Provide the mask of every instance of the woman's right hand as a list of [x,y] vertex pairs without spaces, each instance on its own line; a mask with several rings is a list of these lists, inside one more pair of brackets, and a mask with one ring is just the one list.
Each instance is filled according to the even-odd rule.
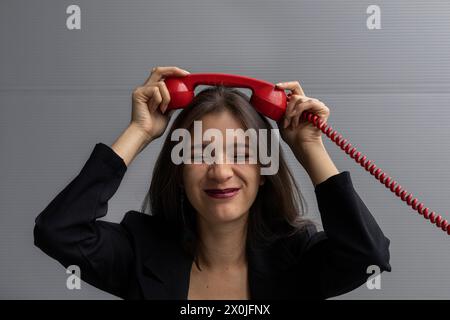
[[165,67],[159,66],[152,69],[150,76],[142,86],[138,87],[133,91],[132,98],[132,115],[130,124],[142,131],[149,141],[160,137],[164,132],[167,126],[171,116],[175,110],[172,110],[166,113],[167,107],[170,101],[170,97],[169,92],[164,82],[164,78],[168,76],[186,76],[189,72],[175,66],[169,66]]

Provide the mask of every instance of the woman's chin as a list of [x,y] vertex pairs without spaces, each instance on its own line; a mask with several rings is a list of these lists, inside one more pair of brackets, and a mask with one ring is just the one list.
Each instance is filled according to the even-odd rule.
[[236,221],[240,219],[244,218],[245,214],[236,214],[237,211],[235,210],[215,211],[213,210],[208,212],[208,220],[209,220],[216,223],[224,223]]

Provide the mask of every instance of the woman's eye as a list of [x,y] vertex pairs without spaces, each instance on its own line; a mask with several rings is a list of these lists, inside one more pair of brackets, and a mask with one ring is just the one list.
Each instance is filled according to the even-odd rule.
[[210,163],[214,161],[214,156],[207,153],[205,154],[195,154],[191,156],[191,163],[198,163],[196,164],[205,163]]
[[[205,154],[201,153],[195,154],[194,152],[191,156],[191,163],[211,163],[215,161],[215,160],[220,161],[219,159],[215,159],[215,156],[213,151],[211,155],[210,153],[206,152]],[[251,154],[246,152],[245,154],[243,153],[235,153],[233,156],[232,160],[227,160],[232,162],[233,163],[248,163],[254,158]]]
[[235,162],[242,162],[243,159],[245,163],[249,162],[249,161],[252,157],[251,158],[250,154],[246,153],[247,154],[236,155],[234,156]]

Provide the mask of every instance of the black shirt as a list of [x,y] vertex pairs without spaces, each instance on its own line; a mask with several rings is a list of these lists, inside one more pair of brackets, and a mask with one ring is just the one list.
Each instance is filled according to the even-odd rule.
[[[98,142],[79,174],[60,192],[36,218],[34,232],[34,244],[64,266],[77,265],[81,271],[81,279],[100,289],[125,299],[187,299],[192,259],[186,255],[175,238],[171,226],[153,216],[132,210],[127,212],[120,224],[98,220],[107,214],[109,200],[117,190],[127,169],[123,159],[108,146]],[[384,235],[366,206],[354,189],[349,172],[344,171],[315,186],[315,191],[324,231],[319,231],[312,225],[287,241],[279,241],[270,248],[262,250],[249,250],[248,255],[248,277],[251,299],[275,299],[328,298],[348,292],[364,284],[368,280],[367,266],[377,265],[381,271],[391,271],[389,248],[390,241]]]

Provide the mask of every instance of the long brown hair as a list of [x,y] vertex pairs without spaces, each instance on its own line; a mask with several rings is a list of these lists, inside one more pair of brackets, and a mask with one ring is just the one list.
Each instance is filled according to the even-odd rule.
[[[254,109],[250,103],[248,96],[235,89],[219,85],[205,89],[197,94],[190,105],[179,113],[169,130],[154,167],[150,187],[142,205],[141,211],[145,212],[150,205],[150,214],[172,224],[180,232],[182,245],[186,253],[193,257],[199,269],[198,260],[198,237],[196,219],[196,211],[189,202],[182,187],[182,164],[174,164],[171,160],[171,151],[178,141],[171,141],[172,132],[177,128],[192,129],[195,120],[199,120],[204,115],[215,112],[230,111],[242,124],[245,130],[253,127],[258,133],[261,128],[269,131],[273,128],[268,120]],[[280,144],[279,155],[279,169],[275,175],[265,175],[265,183],[260,187],[256,198],[249,211],[247,239],[247,245],[257,246],[270,244],[278,239],[291,236],[300,231],[308,224],[313,222],[304,218],[306,203],[291,172],[286,163],[282,149]],[[270,150],[270,138],[267,144]]]

